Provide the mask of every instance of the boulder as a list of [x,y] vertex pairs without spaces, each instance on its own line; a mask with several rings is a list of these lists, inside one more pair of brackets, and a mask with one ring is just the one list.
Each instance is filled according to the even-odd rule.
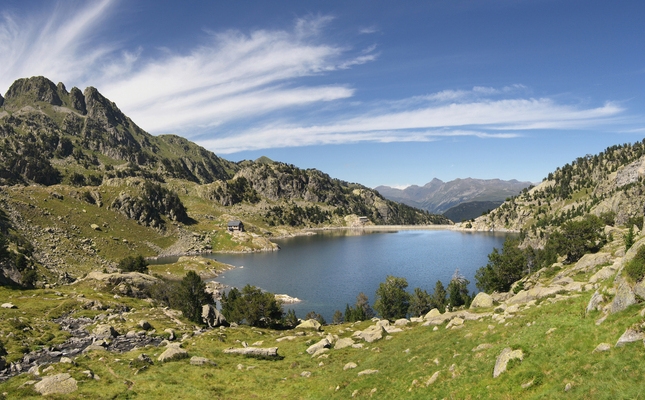
[[535,300],[553,295],[564,289],[560,286],[550,286],[546,287],[542,286],[537,286],[528,290],[522,290],[512,297],[505,302],[510,305],[517,304],[523,304],[533,300]]
[[436,371],[426,382],[425,385],[426,387],[434,383],[438,378],[440,374],[440,371]]
[[593,351],[593,353],[608,351],[610,350],[611,346],[609,343],[600,343]]
[[397,319],[394,323],[395,326],[405,326],[410,323],[410,320],[409,320],[405,318],[400,318],[402,319]]
[[596,283],[596,282],[605,280],[613,276],[616,271],[618,267],[614,264],[615,265],[606,266],[601,269],[589,278],[589,283]]
[[193,365],[197,365],[199,366],[204,365],[216,365],[215,363],[207,358],[203,357],[193,356],[190,360],[190,364]]
[[488,308],[493,306],[493,298],[489,295],[484,292],[479,292],[475,297],[472,302],[470,306],[471,310],[473,308]]
[[358,376],[361,376],[374,374],[379,372],[378,370],[372,369],[368,369],[366,370],[365,370],[358,372]]
[[313,319],[311,319],[304,321],[295,327],[297,328],[295,329],[311,329],[316,331],[320,331],[321,329],[321,325],[317,320]]
[[504,348],[498,357],[494,369],[493,374],[493,378],[496,378],[504,372],[506,371],[508,362],[513,359],[517,359],[522,360],[524,355],[522,350],[518,349],[519,350],[513,350],[510,348]]
[[113,325],[101,324],[96,326],[96,327],[93,331],[94,336],[98,339],[105,339],[119,336],[119,333],[114,329]]
[[10,303],[3,303],[0,307],[6,309],[15,309],[17,308],[14,304]]
[[388,332],[381,326],[377,325],[373,325],[358,333],[357,336],[369,343],[382,339]]
[[472,349],[472,352],[477,352],[488,349],[493,347],[492,344],[487,343],[483,343]]
[[349,362],[344,365],[343,370],[345,370],[357,368],[357,364],[353,362]]
[[330,342],[327,338],[323,338],[323,339],[307,348],[306,352],[311,355],[315,353],[319,350],[324,348],[328,348],[332,347]]
[[632,329],[627,329],[621,336],[616,343],[615,347],[621,347],[628,343],[645,340],[645,334],[639,331]]
[[636,298],[634,293],[631,287],[624,280],[618,285],[615,296],[611,304],[610,308],[610,312],[613,313],[619,312],[625,309],[629,306],[636,303]]
[[450,329],[450,328],[462,326],[464,324],[464,320],[462,318],[456,317],[457,318],[453,318],[446,326],[446,329]]
[[602,308],[601,305],[604,301],[604,296],[597,291],[592,295],[592,296],[587,306],[586,311],[588,313],[595,310],[599,310]]
[[146,320],[141,320],[138,322],[138,326],[142,329],[146,331],[151,329],[152,327],[148,321]]
[[278,348],[276,347],[266,348],[247,347],[243,348],[231,348],[223,350],[223,353],[228,354],[238,354],[255,357],[270,358],[275,358],[279,357],[278,352]]
[[351,347],[354,343],[354,341],[350,338],[342,338],[337,341],[334,346],[334,349],[341,349],[347,347]]
[[604,264],[611,262],[612,258],[611,254],[607,253],[600,252],[595,254],[589,253],[582,256],[571,270],[571,272],[588,272],[592,271],[595,267],[599,265]]
[[55,394],[68,394],[78,390],[77,381],[69,375],[71,374],[65,373],[49,376],[44,378],[33,386],[36,391],[44,396]]
[[164,330],[164,332],[169,334],[168,339],[170,341],[172,341],[176,339],[176,335],[174,330],[170,328],[168,328]]
[[158,357],[158,361],[165,362],[174,361],[186,358],[189,356],[186,350],[178,347],[169,347]]
[[215,306],[211,304],[207,304],[202,306],[202,314],[201,314],[203,322],[212,328],[226,325],[226,320],[224,316],[219,312]]
[[425,321],[426,320],[430,320],[428,319],[441,315],[440,311],[436,308],[435,308],[431,310],[424,316]]

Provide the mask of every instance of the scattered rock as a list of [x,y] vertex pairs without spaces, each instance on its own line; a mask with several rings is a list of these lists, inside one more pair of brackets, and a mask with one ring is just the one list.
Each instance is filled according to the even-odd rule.
[[592,353],[608,351],[610,350],[611,346],[609,343],[600,343],[593,351]]
[[168,340],[172,341],[176,339],[176,335],[174,330],[170,328],[168,328],[164,330],[164,332],[169,334]]
[[102,325],[97,325],[95,329],[93,330],[93,334],[99,339],[105,339],[119,336],[119,334],[114,328],[112,325],[100,324]]
[[11,303],[2,303],[4,304],[0,305],[1,308],[10,309],[15,309],[18,307]]
[[601,310],[601,305],[604,301],[604,296],[597,291],[592,295],[592,296],[587,306],[586,311],[588,313],[595,310]]
[[374,374],[379,372],[378,370],[372,369],[368,369],[366,370],[365,370],[358,372],[358,376],[361,376]]
[[77,381],[67,373],[62,373],[60,374],[54,375],[46,377],[42,380],[34,385],[35,390],[44,396],[54,394],[68,394],[78,390]]
[[547,330],[546,335],[549,335],[558,329],[556,328],[549,328],[551,329]]
[[436,308],[434,308],[425,315],[424,318],[425,320],[429,320],[431,318],[441,315],[440,311]]
[[405,318],[400,318],[402,319],[397,319],[394,324],[396,326],[405,326],[410,323],[410,320],[409,320]]
[[158,357],[158,361],[165,362],[174,361],[186,358],[189,356],[186,350],[178,347],[169,347]]
[[290,335],[291,336],[287,336],[281,337],[276,339],[276,342],[288,341],[292,341],[292,340],[296,339],[296,336]]
[[571,390],[573,386],[570,382],[565,385],[564,391],[567,392]]
[[522,384],[521,385],[521,386],[523,389],[527,389],[533,385],[534,381],[534,379],[532,379]]
[[146,331],[151,329],[152,327],[148,321],[146,320],[141,320],[138,322],[138,326],[142,329]]
[[302,377],[307,378],[311,377],[311,372],[309,371],[304,371],[299,375]]
[[311,319],[304,321],[295,327],[297,328],[295,329],[311,329],[316,331],[320,331],[321,329],[321,325],[317,320],[313,319]]
[[621,311],[625,309],[629,306],[636,303],[636,298],[634,293],[630,286],[625,282],[621,282],[616,290],[615,296],[611,304],[610,311],[611,313],[615,313]]
[[472,302],[470,306],[471,309],[476,308],[488,308],[493,306],[493,298],[489,295],[484,292],[479,292],[475,297]]
[[488,349],[493,347],[492,344],[487,343],[483,343],[472,349],[472,352],[477,352]]
[[384,327],[377,325],[373,325],[360,332],[357,332],[356,336],[357,336],[369,343],[382,339],[387,333]]
[[454,318],[446,325],[446,329],[454,328],[463,326],[464,322],[465,321],[461,318],[457,317],[455,318]]
[[628,343],[645,340],[645,334],[639,331],[632,329],[627,329],[623,334],[618,340],[615,347],[621,347]]
[[307,348],[306,352],[311,355],[315,353],[319,350],[324,348],[328,348],[332,347],[330,342],[327,338],[323,338],[323,339]]
[[334,349],[341,349],[347,347],[351,347],[354,343],[354,341],[350,338],[342,338],[337,341],[334,346]]
[[226,325],[226,320],[224,316],[219,312],[215,306],[211,304],[207,304],[202,306],[202,314],[201,314],[203,322],[212,328]]
[[506,371],[507,365],[510,360],[515,359],[523,360],[524,355],[521,349],[515,350],[510,349],[512,348],[504,348],[498,357],[495,365],[493,374],[493,378],[497,378],[501,374]]
[[231,348],[223,350],[223,353],[228,354],[238,354],[255,357],[271,358],[275,358],[279,357],[278,352],[278,348],[276,347],[266,348],[247,347],[243,348]]
[[190,360],[190,364],[199,366],[204,365],[216,365],[216,363],[215,363],[209,359],[204,357],[193,356]]
[[438,378],[440,374],[440,371],[436,371],[426,382],[425,385],[426,387],[434,383]]
[[353,362],[349,362],[344,365],[343,370],[345,370],[357,368],[357,364]]

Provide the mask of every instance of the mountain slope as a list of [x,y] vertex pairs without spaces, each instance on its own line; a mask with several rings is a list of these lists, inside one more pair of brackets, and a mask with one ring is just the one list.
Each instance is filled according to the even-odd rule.
[[[270,237],[288,235],[305,228],[375,224],[451,224],[447,218],[384,199],[378,192],[358,184],[343,182],[314,169],[304,170],[263,157],[256,161],[230,162],[183,138],[170,135],[152,136],[140,128],[94,88],[67,90],[61,82],[57,85],[42,76],[16,80],[3,98],[0,119],[0,206],[7,216],[6,227],[0,229],[0,258],[0,281],[25,285],[64,282],[96,268],[114,270],[119,259],[130,253],[152,256],[210,251],[245,251],[274,250],[278,247],[269,241]],[[233,234],[225,230],[228,220],[243,220],[247,231]]]
[[444,182],[436,178],[423,186],[412,185],[402,190],[384,186],[374,188],[386,198],[426,210],[433,213],[443,213],[449,209],[461,203],[475,201],[486,201],[503,202],[506,198],[517,195],[521,190],[531,185],[531,182],[520,182],[516,180],[506,181],[495,179],[486,180],[467,178]]

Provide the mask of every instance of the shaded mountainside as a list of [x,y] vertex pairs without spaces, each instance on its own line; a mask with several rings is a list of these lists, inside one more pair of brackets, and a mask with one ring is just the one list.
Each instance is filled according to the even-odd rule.
[[423,186],[412,185],[403,190],[384,186],[374,188],[386,198],[435,213],[442,213],[459,204],[474,201],[483,201],[502,202],[509,197],[517,195],[523,189],[531,185],[531,182],[520,182],[516,180],[505,181],[497,179],[486,180],[467,178],[444,182],[436,178]]
[[567,221],[578,219],[587,214],[600,216],[612,225],[625,226],[632,225],[643,219],[643,207],[645,203],[645,141],[613,146],[598,154],[581,157],[549,174],[541,184],[529,190],[525,188],[521,194],[510,199],[489,214],[476,219],[472,228],[483,230],[511,230],[524,232],[530,241],[537,244],[543,243],[551,232]]
[[[51,280],[61,282],[95,268],[114,269],[119,258],[133,252],[148,256],[202,252],[211,250],[236,251],[274,250],[278,247],[269,241],[268,237],[289,235],[304,228],[382,224],[451,224],[447,218],[385,199],[377,192],[364,186],[335,179],[315,169],[304,170],[263,157],[255,161],[230,162],[183,138],[171,135],[152,136],[140,128],[113,103],[92,87],[81,90],[75,87],[68,91],[61,82],[57,85],[42,76],[16,80],[0,102],[0,209],[6,213],[7,225],[1,229],[0,260],[4,274],[0,279],[24,285]],[[228,233],[226,229],[227,221],[243,220],[247,232]]]
[[502,201],[472,201],[468,202],[464,202],[452,207],[443,213],[443,215],[453,221],[459,222],[473,219],[478,217],[493,210],[502,204]]

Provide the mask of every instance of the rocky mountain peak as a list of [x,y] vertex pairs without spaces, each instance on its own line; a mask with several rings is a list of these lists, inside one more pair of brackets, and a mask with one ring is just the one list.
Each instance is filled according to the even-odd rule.
[[90,86],[85,89],[84,94],[84,98],[87,115],[100,121],[113,126],[127,124],[127,118],[115,104],[102,95],[96,88]]
[[4,103],[4,99],[2,95],[0,93],[0,105],[1,107]]
[[10,87],[5,96],[7,100],[14,100],[23,99],[30,102],[34,102],[38,101],[45,102],[52,105],[61,106],[63,103],[59,94],[59,88],[50,80],[42,76],[35,76],[37,77],[24,78],[16,80]]

